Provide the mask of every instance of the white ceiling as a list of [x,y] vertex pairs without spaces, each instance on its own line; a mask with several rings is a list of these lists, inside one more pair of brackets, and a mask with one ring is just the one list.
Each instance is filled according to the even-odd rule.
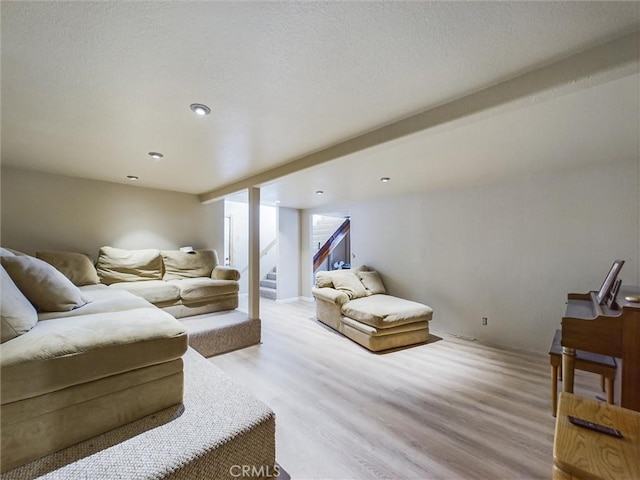
[[[136,185],[199,194],[213,191],[397,120],[440,105],[640,29],[640,2],[58,2],[2,2],[2,164],[66,175],[124,183],[128,174],[141,176]],[[304,207],[394,193],[467,185],[545,169],[610,160],[612,156],[638,155],[638,75],[632,75],[468,121],[408,136],[267,184],[262,197],[268,200],[280,199],[285,206]],[[188,108],[194,102],[207,103],[214,112],[208,117],[196,117]],[[147,156],[151,150],[165,153],[159,162]],[[383,175],[392,176],[392,183],[382,185],[376,180]],[[313,193],[317,188],[328,192],[320,198]]]

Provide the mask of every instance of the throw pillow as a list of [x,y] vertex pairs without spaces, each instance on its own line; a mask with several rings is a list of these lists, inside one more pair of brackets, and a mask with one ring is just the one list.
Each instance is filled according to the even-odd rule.
[[377,271],[361,271],[357,273],[357,275],[367,291],[369,295],[378,294],[386,294],[386,289],[384,284]]
[[20,291],[4,268],[0,265],[0,314],[1,318],[0,335],[0,343],[3,343],[27,332],[36,324],[38,319],[36,310],[29,301]]
[[0,256],[20,256],[27,255],[23,253],[16,250],[4,247],[0,247]]
[[367,291],[361,282],[355,274],[349,271],[337,273],[332,274],[334,288],[343,291],[348,295],[350,299],[358,298],[367,296]]
[[369,271],[370,271],[369,267],[365,265],[361,265],[352,269],[353,272],[357,274],[358,272]]
[[36,252],[36,257],[50,264],[66,276],[73,284],[77,286],[94,285],[99,283],[97,272],[89,256],[84,254],[71,252],[58,252],[53,251],[49,252]]
[[212,272],[217,263],[217,253],[213,250],[196,250],[191,253],[187,253],[180,251],[161,251],[165,272],[162,279],[166,281],[176,279],[206,277],[211,277]]
[[89,302],[71,281],[51,265],[34,257],[26,256],[15,256],[13,257],[1,257],[1,262],[11,278],[20,290],[37,309],[44,312],[59,311],[69,311],[84,305]]
[[154,249],[134,250],[126,250],[105,246],[100,249],[96,269],[101,282],[108,285],[119,282],[139,281],[148,280],[162,280],[163,269],[162,258],[159,250]]
[[332,272],[326,271],[320,271],[316,273],[316,287],[321,288],[333,288]]

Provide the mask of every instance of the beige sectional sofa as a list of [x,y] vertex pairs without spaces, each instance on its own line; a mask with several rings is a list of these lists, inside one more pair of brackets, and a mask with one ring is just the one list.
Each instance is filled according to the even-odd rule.
[[364,266],[354,270],[319,271],[316,275],[316,283],[311,292],[316,300],[316,310],[318,320],[372,351],[380,351],[427,342],[429,338],[429,323],[434,311],[425,305],[386,294],[386,289],[382,280],[377,272]]
[[[143,298],[177,318],[237,308],[240,274],[237,270],[219,265],[216,250],[197,250],[187,253],[177,250],[127,250],[110,247],[101,247],[96,264],[97,275],[100,282],[116,289],[123,289]],[[36,254],[47,262],[48,257],[55,256],[54,252]]]
[[[205,250],[192,253],[151,250],[129,251],[105,247],[100,250],[96,267],[87,255],[64,252],[37,252],[37,258],[0,248],[2,339],[0,347],[1,468],[3,472],[179,403],[183,400],[183,354],[187,351],[188,341],[185,325],[168,313],[179,316],[236,308],[238,299],[238,271],[218,266],[215,251]],[[275,451],[274,436],[265,451]]]
[[0,347],[1,467],[4,471],[180,402],[183,397],[183,355],[187,349],[187,336],[184,326],[170,315],[131,293],[101,285],[78,287],[52,266],[38,259],[24,255],[16,256],[3,250],[1,274],[2,343]]

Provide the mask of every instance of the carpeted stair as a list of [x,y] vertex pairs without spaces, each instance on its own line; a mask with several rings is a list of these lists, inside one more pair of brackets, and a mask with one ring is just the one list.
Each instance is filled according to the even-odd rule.
[[264,298],[275,299],[277,298],[277,270],[275,266],[266,276],[265,279],[261,280],[260,285],[260,296]]
[[189,338],[189,345],[206,358],[261,343],[261,321],[258,319],[250,320],[246,313],[236,310],[218,312],[182,318],[180,320],[186,327]]

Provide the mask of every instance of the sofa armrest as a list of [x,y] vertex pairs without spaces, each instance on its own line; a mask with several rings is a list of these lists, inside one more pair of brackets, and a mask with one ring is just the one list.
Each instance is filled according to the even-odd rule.
[[319,287],[312,287],[312,294],[316,299],[320,299],[341,306],[348,302],[349,298],[347,294],[339,290],[327,287],[317,288]]
[[225,280],[231,280],[238,281],[240,278],[240,272],[234,268],[223,266],[216,266],[213,270],[211,276],[212,279]]

